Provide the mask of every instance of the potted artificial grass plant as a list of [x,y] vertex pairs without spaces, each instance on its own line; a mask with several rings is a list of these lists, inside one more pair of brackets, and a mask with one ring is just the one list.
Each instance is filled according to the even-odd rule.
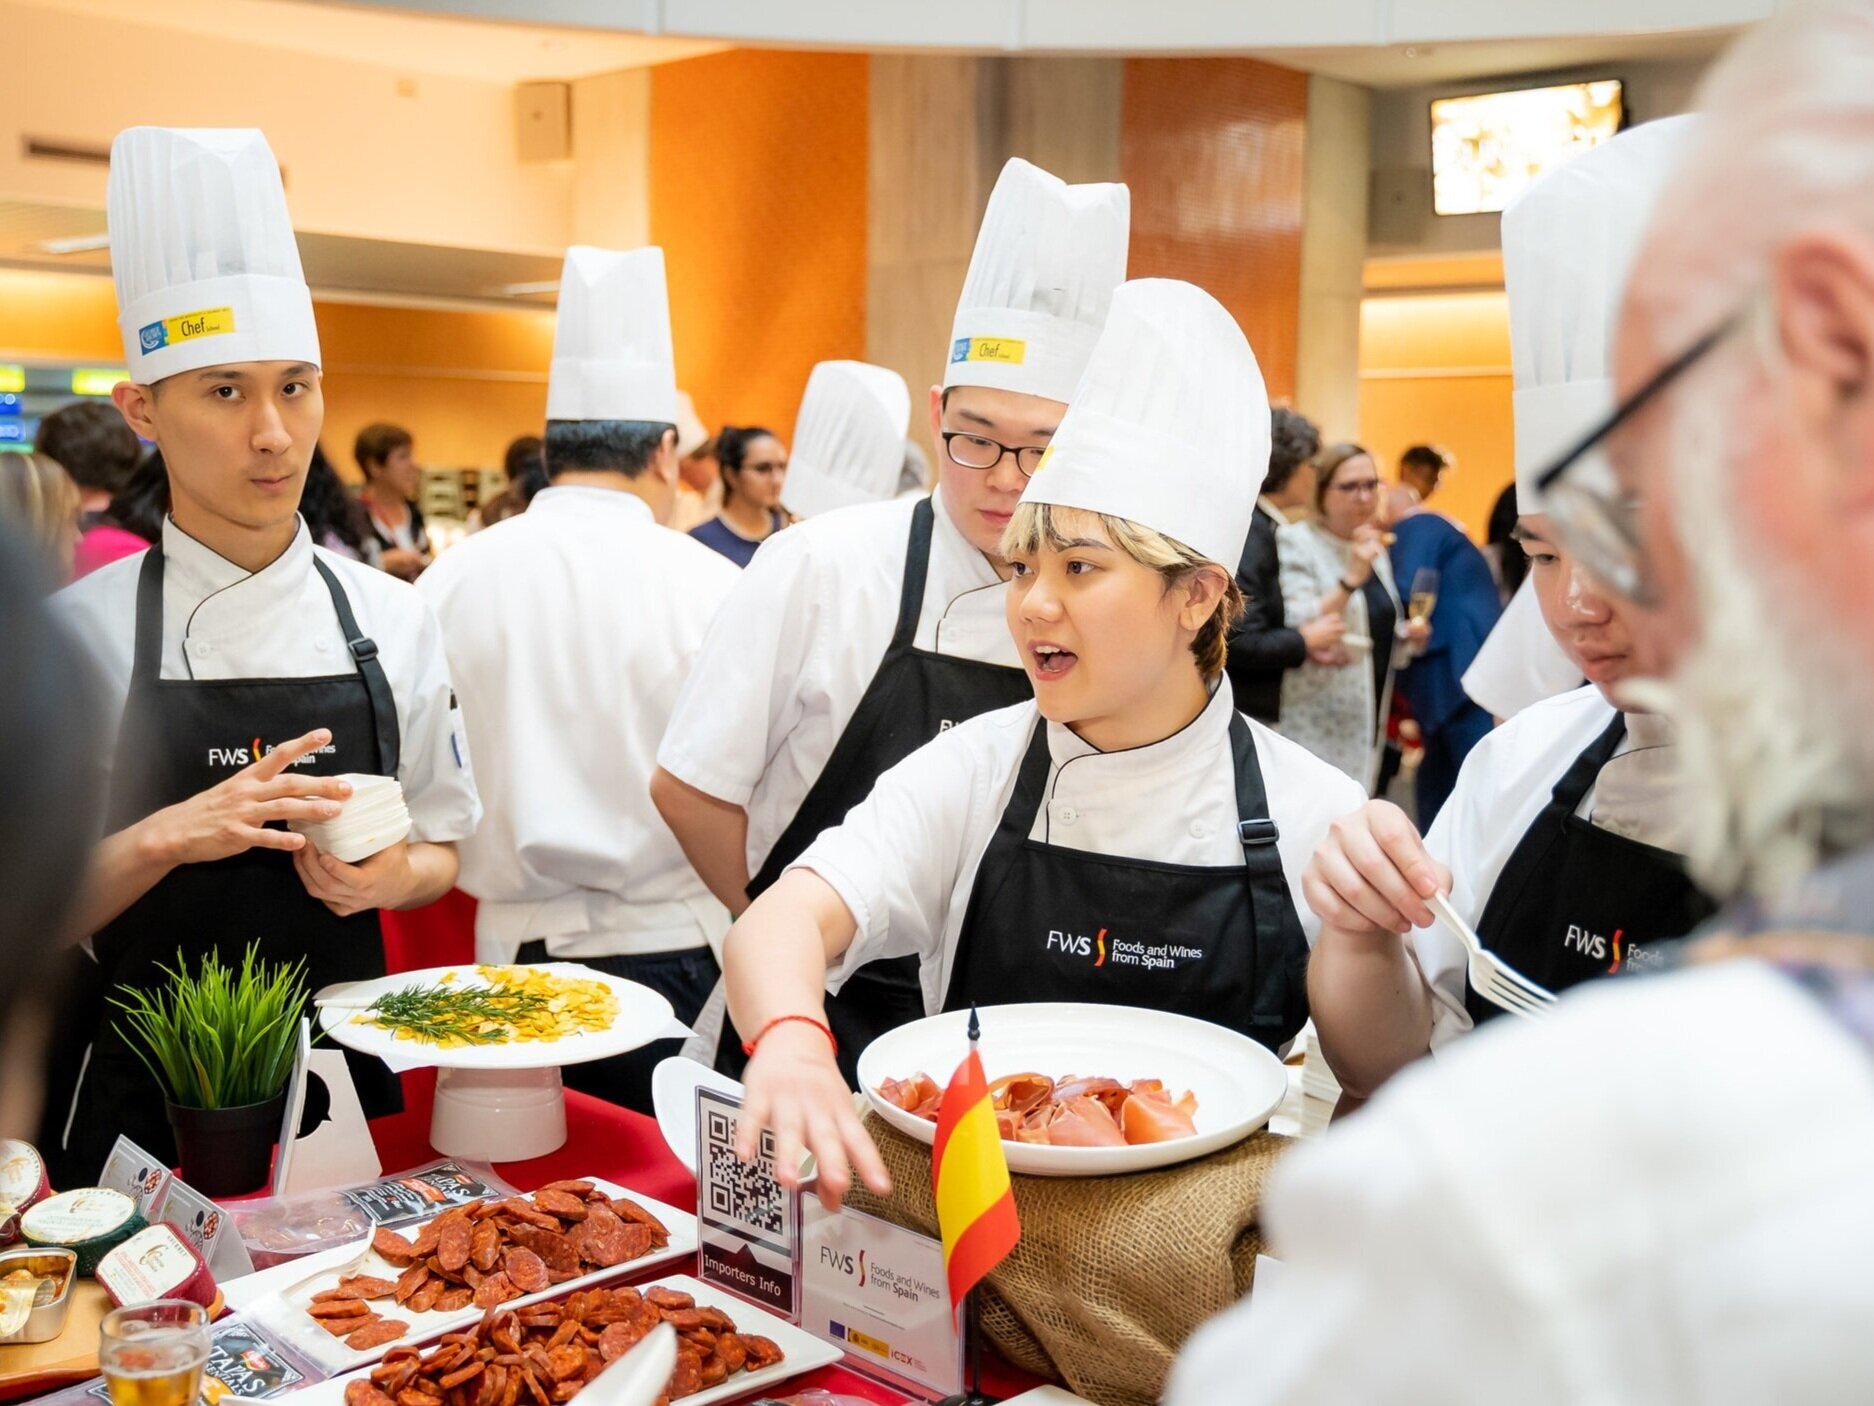
[[179,950],[175,968],[161,967],[168,982],[148,991],[123,986],[112,1002],[121,1009],[129,1042],[163,1087],[184,1180],[209,1197],[242,1195],[266,1186],[297,1049],[299,1024],[307,1001],[303,961],[275,964],[259,961],[255,944],[249,945],[237,970],[210,951],[192,972]]

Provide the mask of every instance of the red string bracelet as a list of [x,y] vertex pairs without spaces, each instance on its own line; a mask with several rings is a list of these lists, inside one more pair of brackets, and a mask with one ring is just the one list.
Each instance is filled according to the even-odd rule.
[[810,1024],[825,1034],[836,1057],[839,1051],[839,1044],[829,1025],[814,1017],[803,1014],[787,1014],[772,1019],[763,1026],[753,1039],[742,1042],[742,1050],[745,1056],[753,1057],[760,1042],[768,1033],[781,1024],[796,1021]]

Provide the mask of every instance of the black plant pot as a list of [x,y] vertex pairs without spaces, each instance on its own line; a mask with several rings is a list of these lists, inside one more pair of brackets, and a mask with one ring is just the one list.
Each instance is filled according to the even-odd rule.
[[283,1091],[267,1101],[223,1109],[197,1109],[167,1103],[168,1118],[175,1135],[182,1179],[209,1198],[242,1196],[264,1188],[269,1181],[273,1149],[279,1133],[287,1094]]

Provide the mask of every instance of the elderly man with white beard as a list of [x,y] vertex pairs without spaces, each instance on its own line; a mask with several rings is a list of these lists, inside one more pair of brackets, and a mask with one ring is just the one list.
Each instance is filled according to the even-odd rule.
[[1634,605],[1640,672],[1659,680],[1644,698],[1676,719],[1695,874],[1732,903],[1659,974],[1586,984],[1544,1022],[1502,1021],[1393,1079],[1364,1111],[1277,1169],[1262,1223],[1284,1272],[1194,1340],[1169,1385],[1171,1406],[1208,1402],[1806,1403],[1868,1401],[1874,1388],[1874,941],[1874,419],[1874,6],[1863,0],[1795,4],[1737,46],[1701,90],[1704,124],[1658,208],[1634,270],[1616,344],[1617,411],[1591,438],[1619,477],[1597,483],[1584,443],[1542,478],[1557,532]]

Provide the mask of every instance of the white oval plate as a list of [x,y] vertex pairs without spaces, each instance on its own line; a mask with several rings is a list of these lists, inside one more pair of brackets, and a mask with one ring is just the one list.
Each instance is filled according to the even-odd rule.
[[479,984],[475,965],[441,967],[401,973],[318,992],[316,997],[337,996],[347,1004],[319,1009],[320,1026],[340,1045],[402,1065],[481,1070],[513,1070],[557,1067],[625,1053],[669,1034],[675,1016],[667,998],[649,988],[576,963],[552,962],[537,965],[558,976],[604,982],[614,990],[619,1008],[611,1027],[602,1031],[581,1031],[554,1041],[529,1041],[448,1049],[415,1040],[397,1040],[389,1029],[355,1022],[360,1006],[380,995],[414,984],[434,984],[453,972],[460,983]]
[[[1237,1032],[1189,1017],[1139,1008],[1082,1003],[1037,1003],[980,1008],[980,1055],[988,1081],[1023,1072],[1132,1080],[1157,1077],[1176,1096],[1188,1089],[1197,1095],[1196,1136],[1156,1143],[1100,1148],[1060,1147],[1003,1141],[1011,1172],[1058,1177],[1111,1175],[1169,1166],[1231,1146],[1264,1125],[1287,1093],[1287,1073],[1273,1052]],[[906,1079],[922,1071],[944,1087],[967,1053],[969,1011],[951,1011],[917,1021],[877,1038],[861,1053],[858,1070],[861,1086],[873,1109],[894,1128],[927,1144],[934,1142],[935,1124],[898,1108],[873,1092],[885,1078]]]

